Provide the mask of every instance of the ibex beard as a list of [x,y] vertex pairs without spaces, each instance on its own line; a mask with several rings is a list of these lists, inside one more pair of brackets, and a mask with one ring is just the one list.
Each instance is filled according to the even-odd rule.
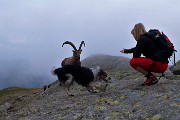
[[[70,88],[72,85],[73,81],[74,81],[80,85],[87,88],[88,91],[94,93],[96,92],[92,86],[91,85],[92,80],[93,82],[94,76],[92,71],[90,71],[92,70],[86,67],[83,67],[75,65],[67,65],[61,68],[57,68],[52,70],[52,73],[55,75],[57,75],[58,79],[59,80],[61,85],[64,86],[66,91],[69,96],[75,96],[70,92]],[[68,79],[69,81],[71,78],[71,81],[67,83]]]

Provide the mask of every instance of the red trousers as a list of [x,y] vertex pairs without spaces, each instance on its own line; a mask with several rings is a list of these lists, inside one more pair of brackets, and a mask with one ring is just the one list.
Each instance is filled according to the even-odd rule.
[[150,70],[150,66],[151,68],[151,72],[160,73],[161,73],[165,72],[168,66],[168,64],[156,61],[154,61],[148,58],[142,57],[138,58],[133,58],[130,60],[130,64],[135,70],[138,66],[139,67],[147,71],[149,71]]

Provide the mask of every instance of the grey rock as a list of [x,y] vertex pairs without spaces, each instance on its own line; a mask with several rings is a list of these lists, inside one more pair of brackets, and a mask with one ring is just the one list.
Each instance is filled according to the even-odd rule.
[[12,104],[7,102],[5,104],[0,106],[0,112],[7,112],[12,106]]
[[174,64],[176,65],[172,65],[170,68],[170,69],[174,75],[180,75],[180,59],[179,61]]

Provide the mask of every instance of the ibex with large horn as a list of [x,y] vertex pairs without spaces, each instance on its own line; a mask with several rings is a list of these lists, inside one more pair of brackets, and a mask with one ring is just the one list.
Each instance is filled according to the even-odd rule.
[[83,44],[85,48],[85,43],[83,40],[81,43],[78,50],[77,49],[73,43],[68,41],[67,41],[63,43],[62,47],[65,45],[63,44],[68,44],[72,46],[74,50],[72,50],[73,52],[73,56],[68,58],[66,58],[62,61],[61,66],[64,67],[66,65],[77,65],[81,66],[80,55],[82,51],[81,47],[82,47]]

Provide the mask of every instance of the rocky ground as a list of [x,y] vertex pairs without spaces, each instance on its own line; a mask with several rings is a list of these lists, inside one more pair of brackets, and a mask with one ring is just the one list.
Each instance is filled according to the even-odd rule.
[[[146,79],[142,75],[134,71],[129,65],[129,59],[122,57],[111,56],[103,55],[98,55],[89,57],[82,61],[83,65],[89,67],[93,67],[98,65],[109,73],[112,78],[108,84],[107,88],[105,92],[104,92],[102,87],[106,85],[102,82],[98,82],[94,84],[99,92],[97,93],[90,93],[84,88],[76,84],[74,84],[71,91],[76,96],[68,96],[62,86],[60,88],[58,80],[55,82],[45,91],[41,88],[23,93],[17,94],[12,97],[8,96],[2,97],[0,96],[0,120],[136,120],[180,120],[180,75],[173,75],[170,70],[166,70],[166,77],[160,79],[158,83],[154,85],[150,86],[141,86],[141,83]],[[16,93],[12,89],[12,94]],[[0,95],[3,93],[0,90]]]
[[123,80],[112,79],[108,86],[106,91],[104,92],[99,91],[99,93],[90,93],[84,88],[76,84],[75,83],[71,91],[76,96],[72,97],[67,95],[63,88],[59,86],[58,82],[53,85],[48,89],[44,93],[43,91],[39,93],[28,95],[30,96],[19,96],[12,102],[7,102],[0,106],[0,119],[5,120],[117,120],[121,119],[126,120],[132,120],[136,119],[141,120],[147,119],[145,120],[179,120],[180,118],[180,76],[167,76],[166,78],[162,78],[157,84],[150,86],[141,86],[140,84],[145,78],[141,77],[133,79],[121,79]]

